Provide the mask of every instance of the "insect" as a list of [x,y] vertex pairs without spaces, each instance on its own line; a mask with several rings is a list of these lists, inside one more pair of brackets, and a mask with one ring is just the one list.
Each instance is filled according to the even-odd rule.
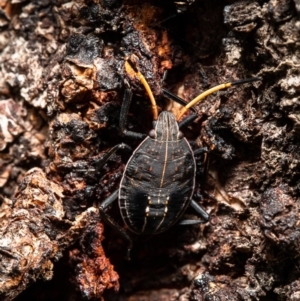
[[[191,108],[209,94],[219,90],[228,88],[233,85],[259,80],[261,78],[254,78],[223,84],[210,89],[198,96],[182,108],[176,117],[171,112],[163,111],[158,115],[158,109],[152,92],[145,78],[129,60],[126,64],[132,68],[144,87],[151,101],[153,118],[153,129],[147,135],[126,130],[126,121],[132,96],[132,91],[128,88],[125,92],[120,115],[120,129],[123,135],[134,138],[144,139],[139,146],[135,149],[126,166],[118,189],[100,204],[100,214],[103,219],[120,233],[129,243],[127,254],[129,260],[132,247],[132,241],[128,233],[107,214],[106,210],[112,203],[118,199],[120,212],[124,222],[129,230],[139,235],[145,234],[150,235],[160,233],[167,230],[175,224],[188,225],[193,225],[209,221],[209,216],[203,208],[193,200],[196,170],[195,155],[208,151],[204,147],[193,152],[189,143],[179,129],[196,118],[197,114],[190,115],[178,124],[178,120]],[[201,219],[181,219],[188,206],[193,208]],[[131,148],[123,143],[116,146],[107,154],[107,158],[119,149]],[[181,103],[186,102],[167,91],[168,96]]]

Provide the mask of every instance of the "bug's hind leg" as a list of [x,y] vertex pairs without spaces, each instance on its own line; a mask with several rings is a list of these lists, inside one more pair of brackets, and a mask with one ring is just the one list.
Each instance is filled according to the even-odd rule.
[[193,200],[191,200],[190,206],[199,214],[202,219],[206,222],[209,220],[209,214],[203,209],[201,205],[200,205],[196,202]]
[[117,224],[115,220],[112,219],[105,211],[110,205],[118,199],[118,195],[119,189],[118,189],[102,202],[99,208],[100,212],[100,215],[103,220],[120,234],[128,243],[128,245],[126,257],[127,260],[130,260],[130,255],[133,245],[132,239],[130,237],[127,233],[121,226]]
[[200,221],[200,219],[182,220],[177,224],[179,225],[194,225],[204,223],[208,221],[209,219],[209,214],[197,203],[193,200],[191,200],[190,206],[193,208],[202,219]]

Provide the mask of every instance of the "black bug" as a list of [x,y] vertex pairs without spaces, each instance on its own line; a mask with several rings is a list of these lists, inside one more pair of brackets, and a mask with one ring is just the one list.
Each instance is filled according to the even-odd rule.
[[[149,85],[141,73],[130,62],[130,65],[144,86],[151,100],[153,117],[153,128],[148,135],[125,130],[126,120],[132,95],[131,89],[126,89],[124,97],[120,117],[120,129],[123,135],[130,137],[144,139],[131,156],[125,168],[119,188],[100,205],[101,217],[121,234],[129,243],[127,257],[129,258],[132,247],[132,241],[128,233],[105,212],[108,206],[118,199],[120,211],[124,222],[129,230],[139,235],[144,234],[152,235],[165,231],[176,223],[183,225],[193,225],[209,221],[209,216],[201,206],[192,199],[195,186],[195,175],[196,171],[195,154],[206,152],[204,147],[193,152],[188,142],[179,129],[196,118],[197,114],[190,115],[180,123],[176,122],[182,117],[186,111],[208,95],[216,91],[235,85],[261,79],[255,78],[233,82],[217,86],[201,94],[185,106],[176,117],[171,113],[163,110],[158,116],[156,103]],[[181,219],[188,206],[192,207],[201,218],[193,220]],[[131,148],[123,143],[114,147],[105,157],[109,158],[117,149]],[[185,101],[170,93],[170,92],[165,94],[184,105]]]

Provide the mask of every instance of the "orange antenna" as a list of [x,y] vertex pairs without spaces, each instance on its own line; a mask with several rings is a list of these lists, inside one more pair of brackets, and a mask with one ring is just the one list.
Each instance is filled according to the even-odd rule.
[[140,81],[143,85],[149,97],[151,104],[152,109],[153,119],[155,122],[158,118],[158,111],[157,107],[156,102],[151,89],[148,83],[145,78],[140,72],[136,66],[129,60],[126,60],[125,62],[125,66],[126,70],[130,65],[130,69],[134,71]]
[[262,80],[262,78],[260,77],[255,77],[257,78],[252,78],[225,83],[214,87],[202,93],[195,98],[191,101],[184,107],[180,110],[176,117],[176,120],[179,120],[187,111],[189,109],[198,103],[206,97],[211,94],[217,91],[224,89],[226,89],[234,85],[244,84],[245,83]]

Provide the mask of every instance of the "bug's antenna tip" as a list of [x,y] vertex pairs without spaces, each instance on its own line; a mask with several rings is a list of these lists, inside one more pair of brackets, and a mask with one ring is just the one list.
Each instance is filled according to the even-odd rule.
[[256,81],[261,81],[264,79],[261,77],[252,77],[254,78],[249,78],[235,81],[231,82],[232,87],[233,85],[237,85]]
[[[263,81],[263,77],[259,76],[260,77],[256,77],[252,78],[252,81]],[[250,78],[250,80],[251,80],[251,79]]]

